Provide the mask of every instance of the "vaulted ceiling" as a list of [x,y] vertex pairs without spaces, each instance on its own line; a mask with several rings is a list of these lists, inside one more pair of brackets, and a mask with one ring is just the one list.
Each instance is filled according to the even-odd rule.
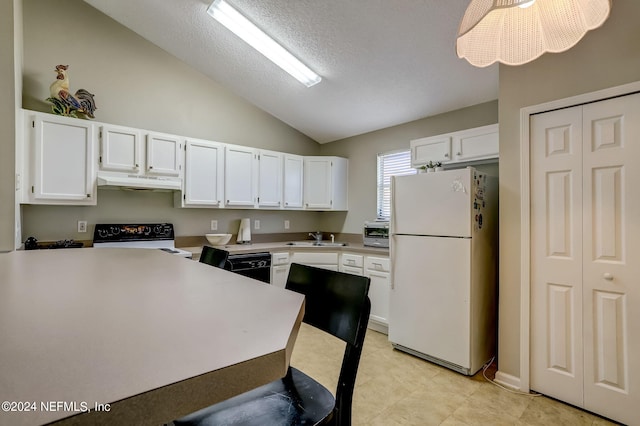
[[494,65],[483,69],[475,68],[455,55],[455,41],[458,25],[470,0],[227,0],[231,4],[315,71],[323,77],[322,82],[310,88],[304,86],[250,47],[207,14],[210,0],[84,0],[89,4],[247,100],[320,143],[329,142],[492,100],[498,98],[498,67]]

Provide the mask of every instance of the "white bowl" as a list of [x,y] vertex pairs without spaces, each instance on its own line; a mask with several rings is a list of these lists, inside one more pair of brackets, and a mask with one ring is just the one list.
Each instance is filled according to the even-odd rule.
[[232,234],[205,234],[206,238],[210,244],[214,245],[215,246],[219,246],[227,244],[230,240],[232,236]]

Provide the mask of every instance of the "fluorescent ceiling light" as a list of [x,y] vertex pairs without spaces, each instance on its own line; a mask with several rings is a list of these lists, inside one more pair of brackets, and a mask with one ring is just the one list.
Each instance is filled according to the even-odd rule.
[[255,49],[298,80],[306,86],[310,87],[320,82],[322,78],[310,69],[296,58],[279,44],[257,27],[245,17],[223,0],[215,0],[207,10],[207,13]]

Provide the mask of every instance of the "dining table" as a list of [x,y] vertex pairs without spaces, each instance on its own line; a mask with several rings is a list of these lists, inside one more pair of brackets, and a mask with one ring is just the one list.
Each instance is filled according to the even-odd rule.
[[111,248],[70,248],[57,250],[13,251],[0,256],[0,425],[125,425],[162,424],[284,376],[286,372],[304,312],[304,296],[221,269],[155,249]]

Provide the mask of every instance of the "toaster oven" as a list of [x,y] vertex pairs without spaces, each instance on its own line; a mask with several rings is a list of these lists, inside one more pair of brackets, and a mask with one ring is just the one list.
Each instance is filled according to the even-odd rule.
[[367,221],[364,226],[363,235],[363,245],[368,246],[389,248],[389,221]]

